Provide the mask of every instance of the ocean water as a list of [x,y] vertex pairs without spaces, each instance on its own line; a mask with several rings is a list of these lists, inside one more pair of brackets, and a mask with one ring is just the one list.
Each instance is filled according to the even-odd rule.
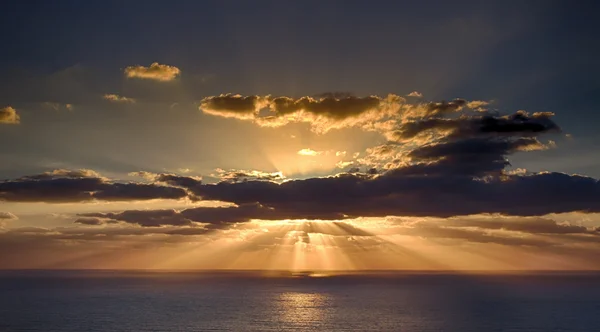
[[443,273],[392,273],[327,276],[278,274],[267,276],[260,273],[200,273],[196,272],[182,273],[87,271],[56,272],[48,271],[0,271],[0,331],[227,331],[470,331],[578,331],[587,332],[600,331],[600,275],[592,273],[554,273],[519,275],[467,275]]

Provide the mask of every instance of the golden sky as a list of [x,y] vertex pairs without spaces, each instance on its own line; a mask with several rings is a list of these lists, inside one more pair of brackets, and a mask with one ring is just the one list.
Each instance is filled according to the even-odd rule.
[[598,156],[597,105],[600,49],[597,42],[595,11],[564,3],[487,3],[458,4],[389,3],[382,7],[341,1],[315,2],[273,2],[256,3],[196,2],[141,10],[130,4],[80,2],[76,5],[55,2],[39,10],[17,1],[0,14],[2,28],[0,61],[0,269],[38,268],[163,269],[356,270],[567,270],[600,268],[600,160]]

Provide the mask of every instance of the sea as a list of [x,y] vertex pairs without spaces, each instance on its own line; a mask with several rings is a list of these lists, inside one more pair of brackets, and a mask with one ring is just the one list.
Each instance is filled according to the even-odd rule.
[[0,331],[60,331],[81,332],[104,331],[322,331],[447,331],[451,332],[534,331],[574,331],[589,332],[600,331],[600,274],[588,272],[472,273],[440,272],[360,272],[346,273],[231,271],[226,272],[210,271],[0,271]]

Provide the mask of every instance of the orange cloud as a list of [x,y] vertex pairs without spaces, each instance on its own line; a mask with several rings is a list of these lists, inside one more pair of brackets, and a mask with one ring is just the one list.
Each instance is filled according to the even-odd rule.
[[19,116],[14,108],[10,106],[0,109],[0,124],[19,124],[20,122],[20,116]]
[[105,94],[102,98],[111,102],[124,103],[135,103],[136,101],[135,99],[117,95],[118,94]]
[[139,65],[135,66],[130,66],[125,68],[124,72],[127,78],[132,78],[147,79],[165,82],[174,80],[178,76],[180,75],[181,71],[178,67],[161,64],[154,62],[148,67],[143,66]]

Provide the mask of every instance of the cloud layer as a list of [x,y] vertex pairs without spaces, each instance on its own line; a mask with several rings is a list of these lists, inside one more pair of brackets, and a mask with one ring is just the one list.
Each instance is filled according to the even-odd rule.
[[17,202],[42,202],[53,203],[103,201],[126,201],[160,199],[181,199],[187,196],[186,191],[180,188],[155,184],[150,184],[130,182],[124,183],[111,181],[90,170],[71,171],[67,170],[57,170],[50,172],[23,177],[13,180],[7,180],[0,182],[0,201]]

